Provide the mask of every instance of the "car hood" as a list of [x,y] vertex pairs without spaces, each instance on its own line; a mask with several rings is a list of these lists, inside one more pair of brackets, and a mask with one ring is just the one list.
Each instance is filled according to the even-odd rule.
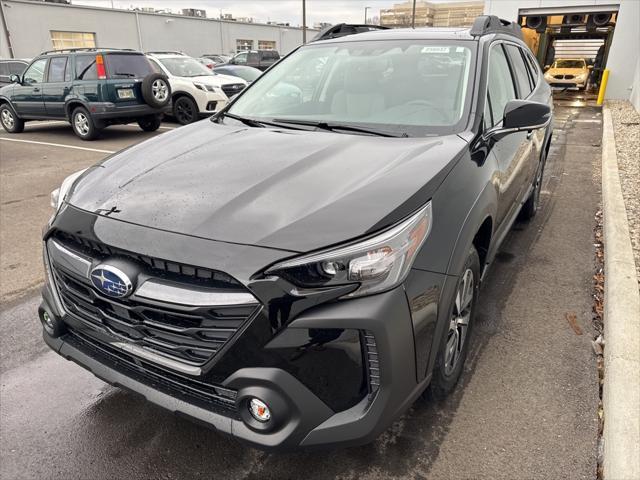
[[213,75],[206,75],[194,77],[188,77],[195,82],[216,86],[221,86],[226,84],[235,83],[241,83],[246,84],[245,81],[237,77],[220,74]]
[[207,120],[181,128],[146,141],[114,155],[86,171],[76,183],[67,198],[67,202],[81,209],[139,225],[215,240],[304,252],[345,241],[394,223],[428,201],[467,143],[456,135],[428,138],[390,138],[322,132],[220,125]]
[[559,75],[557,74],[566,75],[573,75],[577,76],[586,73],[588,73],[588,69],[584,68],[550,68],[546,73],[550,75]]

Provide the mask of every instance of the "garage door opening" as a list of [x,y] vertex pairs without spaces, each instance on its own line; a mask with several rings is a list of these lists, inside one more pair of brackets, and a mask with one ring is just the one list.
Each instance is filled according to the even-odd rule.
[[545,78],[554,89],[554,98],[558,101],[568,101],[577,106],[595,104],[606,63],[618,16],[618,5],[597,5],[580,7],[562,7],[527,9],[520,9],[518,20],[522,28],[524,39],[534,53],[545,73]]

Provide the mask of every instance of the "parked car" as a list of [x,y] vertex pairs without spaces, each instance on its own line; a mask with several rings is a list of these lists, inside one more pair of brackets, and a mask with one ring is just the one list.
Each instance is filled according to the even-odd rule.
[[[164,134],[112,156],[93,167],[71,176],[51,195],[55,213],[43,236],[47,279],[39,312],[46,342],[56,353],[87,368],[100,378],[142,395],[152,402],[265,449],[353,445],[371,441],[407,410],[429,385],[434,396],[444,398],[460,379],[474,326],[480,285],[517,216],[530,219],[538,209],[544,166],[551,139],[552,96],[542,72],[523,40],[519,25],[483,15],[467,30],[398,29],[355,34],[300,46],[209,121],[200,122]],[[298,85],[300,91],[311,88],[310,100],[291,97],[292,79],[323,65],[313,85]]]
[[586,88],[589,78],[591,68],[583,58],[577,58],[573,59],[557,59],[544,74],[546,80],[552,87],[567,88],[576,88],[583,90]]
[[148,57],[159,72],[167,76],[172,89],[172,108],[170,112],[177,121],[182,124],[188,124],[215,113],[224,107],[232,96],[243,90],[246,86],[246,82],[239,78],[215,74],[195,59],[180,53],[149,52]]
[[220,64],[227,63],[231,57],[232,56],[221,54],[203,54],[202,57],[210,60],[214,62],[214,64]]
[[197,60],[197,61],[211,70],[214,68],[215,64],[216,63],[207,58],[201,57],[199,57],[195,59]]
[[144,131],[153,131],[159,129],[163,110],[169,103],[171,96],[170,84],[165,76],[155,72],[143,53],[128,50],[85,48],[44,52],[33,60],[21,76],[11,75],[12,84],[0,88],[0,122],[8,133],[18,133],[23,131],[25,122],[31,120],[57,119],[70,121],[75,133],[83,140],[95,139],[101,130],[110,125],[137,122]]
[[241,65],[253,67],[258,69],[264,71],[279,60],[280,56],[278,52],[274,50],[261,50],[255,51],[245,51],[238,53],[229,60],[227,64],[234,65]]
[[25,69],[29,64],[31,60],[29,59],[0,59],[0,87],[12,83],[10,79],[11,75],[21,76]]
[[228,76],[238,77],[244,80],[249,84],[258,78],[262,73],[262,71],[252,67],[237,65],[231,65],[228,64],[217,66],[213,68],[214,73],[222,74]]

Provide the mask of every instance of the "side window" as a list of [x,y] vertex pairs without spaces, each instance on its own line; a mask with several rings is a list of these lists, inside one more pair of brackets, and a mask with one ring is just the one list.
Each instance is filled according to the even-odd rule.
[[540,70],[539,71],[539,66],[536,59],[528,52],[524,52],[532,77],[532,83],[534,90],[538,83],[539,74]]
[[488,90],[490,106],[493,118],[492,125],[486,126],[493,126],[501,122],[507,102],[516,98],[515,90],[505,52],[500,44],[496,44],[490,48],[489,63]]
[[41,83],[44,78],[44,74],[47,62],[47,58],[41,58],[43,59],[36,60],[26,71],[23,78],[23,82],[26,84],[30,84]]
[[85,80],[97,80],[97,76],[96,57],[93,55],[80,55],[76,57],[75,63],[75,67],[76,79]]
[[65,75],[67,63],[67,57],[55,57],[50,60],[47,81],[51,83],[57,82],[61,82],[65,81]]
[[[247,57],[247,63],[252,64],[258,64],[260,61],[260,54],[257,52],[250,52]],[[263,59],[265,58],[264,56]]]
[[531,88],[529,74],[521,53],[521,49],[515,45],[507,44],[505,47],[509,55],[513,72],[518,88],[519,98],[523,99],[529,96],[532,90]]
[[26,64],[22,62],[9,62],[9,73],[11,74],[20,75],[24,72],[27,65],[28,64]]
[[237,55],[234,58],[234,63],[242,65],[247,63],[247,53],[242,53]]

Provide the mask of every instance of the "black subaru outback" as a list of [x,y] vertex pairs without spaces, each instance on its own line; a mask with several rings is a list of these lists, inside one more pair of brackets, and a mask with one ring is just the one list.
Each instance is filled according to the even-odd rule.
[[324,445],[343,446],[370,442],[399,416],[428,388],[439,398],[454,390],[467,355],[480,284],[515,219],[535,216],[551,134],[551,91],[516,25],[491,17],[479,17],[471,29],[428,29],[375,31],[340,37],[338,29],[296,50],[259,78],[211,121],[189,125],[123,151],[66,180],[52,196],[55,213],[43,236],[47,280],[39,313],[49,347],[110,383],[143,394],[148,400],[263,448],[283,449]]
[[159,129],[163,111],[171,99],[170,85],[166,77],[155,71],[144,54],[130,50],[82,48],[44,52],[32,61],[21,76],[11,75],[11,84],[0,89],[0,123],[8,133],[22,133],[26,121],[55,119],[70,121],[75,133],[83,140],[91,140],[97,137],[101,129],[110,125],[137,122],[144,131],[153,131]]

